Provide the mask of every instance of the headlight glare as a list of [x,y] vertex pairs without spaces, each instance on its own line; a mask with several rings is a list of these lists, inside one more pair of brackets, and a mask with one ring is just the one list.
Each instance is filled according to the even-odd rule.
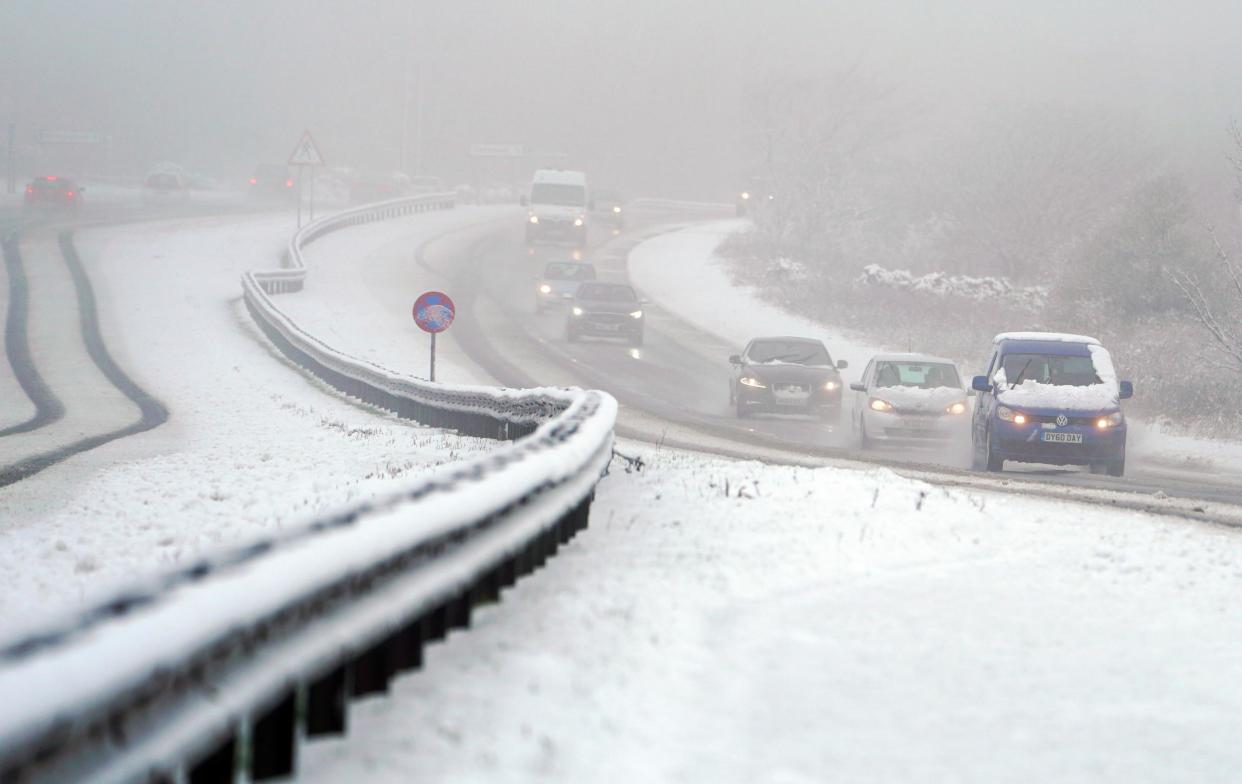
[[573,306],[571,311],[573,316],[578,317],[583,316],[584,312],[582,308],[577,306]]
[[532,224],[539,224],[539,219],[537,215],[531,214],[529,217],[529,222]]
[[634,319],[639,319],[643,318],[643,311],[641,309],[630,312],[630,317]]
[[1097,428],[1102,430],[1121,425],[1125,421],[1121,411],[1117,411],[1105,416],[1097,419],[1096,424]]
[[740,378],[739,383],[745,386],[756,388],[766,388],[766,386],[760,379],[750,376],[744,376]]
[[552,290],[551,285],[544,283],[539,286],[539,291],[544,294],[550,294]]
[[823,385],[823,389],[826,391],[834,391],[840,387],[840,383],[833,380],[828,380]]
[[945,408],[947,414],[954,415],[960,415],[965,413],[967,409],[966,403],[960,401],[951,404]]
[[877,398],[872,398],[869,403],[869,408],[874,411],[879,412],[891,412],[895,409],[891,404],[884,400]]
[[583,217],[577,217],[574,221],[574,227],[580,227],[584,225]]
[[617,214],[621,213],[622,209],[620,206],[618,206],[614,205],[612,209],[613,213]]

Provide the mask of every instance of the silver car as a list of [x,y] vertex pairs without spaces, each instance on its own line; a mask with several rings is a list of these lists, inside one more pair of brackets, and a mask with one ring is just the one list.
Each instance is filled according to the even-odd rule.
[[555,308],[562,308],[573,298],[581,282],[596,281],[596,269],[590,263],[574,261],[554,261],[547,264],[541,276],[537,278],[535,297],[535,309],[536,313]]
[[852,392],[852,423],[855,436],[864,449],[878,443],[920,443],[937,444],[958,441],[965,442],[969,435],[970,409],[966,391],[954,363],[949,359],[919,354],[882,354],[872,358],[863,373],[861,381],[850,385]]

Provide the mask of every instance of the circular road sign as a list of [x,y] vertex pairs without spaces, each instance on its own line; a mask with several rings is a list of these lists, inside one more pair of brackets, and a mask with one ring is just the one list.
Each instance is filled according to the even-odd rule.
[[421,330],[434,334],[445,331],[453,322],[455,315],[455,306],[451,298],[442,292],[430,291],[422,294],[416,301],[413,308],[413,318]]

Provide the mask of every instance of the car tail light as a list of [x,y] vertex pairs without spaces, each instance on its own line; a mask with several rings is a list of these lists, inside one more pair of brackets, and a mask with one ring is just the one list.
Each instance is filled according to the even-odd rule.
[[249,180],[250,185],[257,185],[258,181],[256,177],[251,177]]
[[27,186],[26,190],[26,194],[31,195],[35,194],[34,193],[34,188],[31,186]]
[[71,190],[66,192],[66,197],[70,199],[74,198],[75,194],[75,192]]
[[294,183],[292,179],[287,179],[285,182],[285,187],[289,188],[293,188]]
[[54,182],[58,180],[58,176],[53,175],[45,176],[45,180],[49,182]]

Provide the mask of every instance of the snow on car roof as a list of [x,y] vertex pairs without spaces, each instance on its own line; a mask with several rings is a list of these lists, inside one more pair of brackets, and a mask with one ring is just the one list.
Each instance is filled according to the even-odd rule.
[[909,362],[929,364],[941,364],[956,365],[953,361],[949,359],[932,355],[913,353],[885,353],[875,355],[872,361],[883,362]]
[[994,344],[1009,340],[1078,343],[1090,345],[1100,345],[1099,341],[1094,337],[1064,333],[1038,332],[1005,332],[994,336]]
[[563,184],[584,185],[586,180],[586,174],[580,171],[543,169],[535,171],[533,178],[533,183],[548,184]]

